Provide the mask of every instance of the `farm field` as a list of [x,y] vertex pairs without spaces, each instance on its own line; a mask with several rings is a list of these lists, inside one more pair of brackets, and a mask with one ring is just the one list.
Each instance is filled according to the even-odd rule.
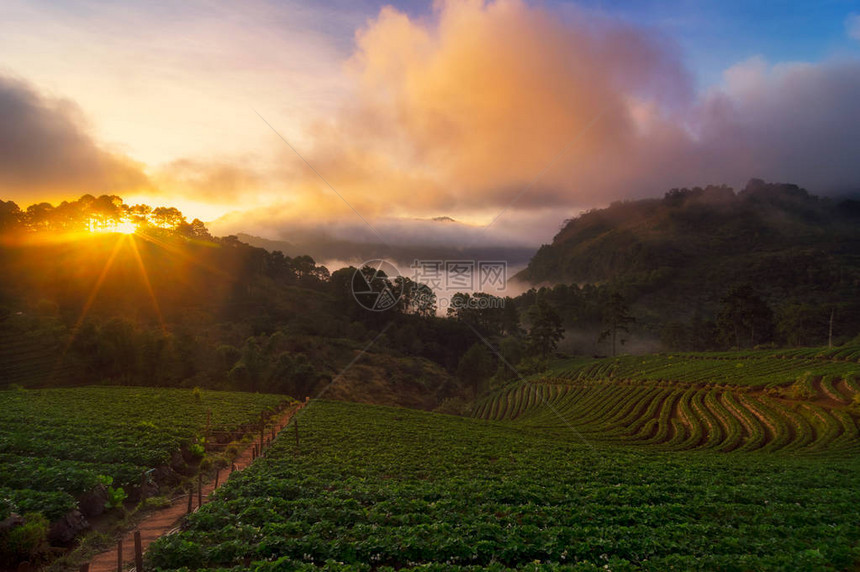
[[547,374],[532,377],[499,390],[476,405],[472,415],[481,419],[513,421],[517,426],[563,431],[572,429],[593,441],[672,450],[704,449],[719,452],[771,452],[853,454],[860,450],[860,379],[854,351],[786,350],[779,352],[728,352],[722,353],[643,356],[560,362]]
[[301,438],[298,449],[289,431],[247,470],[233,476],[202,509],[190,516],[186,529],[157,541],[146,555],[150,565],[161,570],[198,569],[246,569],[245,558],[255,570],[665,570],[669,569],[772,570],[849,569],[860,561],[860,527],[856,508],[860,499],[860,459],[843,455],[807,456],[673,452],[582,441],[574,431],[549,430],[512,421],[489,421],[367,405],[320,401],[311,403],[298,417]]
[[271,412],[287,401],[286,396],[248,393],[133,387],[84,387],[67,389],[12,390],[0,391],[0,520],[10,513],[41,513],[52,522],[79,506],[79,499],[100,484],[109,484],[115,489],[125,487],[125,492],[140,484],[142,474],[150,469],[171,464],[180,450],[188,450],[195,442],[200,455],[205,444],[201,441],[207,432],[213,440],[218,436],[228,437],[242,428],[259,422],[261,412]]
[[685,384],[725,384],[756,387],[771,387],[792,383],[801,375],[805,373],[812,377],[848,377],[860,375],[860,345],[832,348],[812,348],[664,354],[610,357],[597,359],[575,358],[556,362],[542,378],[555,378],[566,381],[597,381],[616,380],[639,381],[669,381]]

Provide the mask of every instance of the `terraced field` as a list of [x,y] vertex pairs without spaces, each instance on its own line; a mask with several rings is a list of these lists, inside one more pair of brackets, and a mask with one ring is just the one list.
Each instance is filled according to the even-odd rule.
[[481,419],[514,421],[517,425],[534,428],[574,430],[587,440],[638,446],[645,445],[667,450],[711,450],[721,452],[759,452],[852,453],[860,449],[858,426],[860,395],[856,362],[806,352],[787,355],[767,352],[763,354],[722,354],[685,357],[664,356],[634,357],[559,365],[549,376],[536,377],[503,389],[477,405],[472,415]]

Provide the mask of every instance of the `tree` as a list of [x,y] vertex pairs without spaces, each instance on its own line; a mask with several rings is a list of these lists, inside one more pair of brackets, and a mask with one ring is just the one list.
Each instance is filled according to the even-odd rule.
[[773,329],[773,313],[764,300],[748,284],[732,288],[727,295],[721,299],[721,308],[717,320],[717,325],[721,336],[726,343],[734,342],[734,347],[738,348],[742,347],[742,342],[748,342],[746,347],[753,347],[758,344],[767,341],[771,338]]
[[0,199],[0,233],[17,229],[21,222],[22,216],[23,216],[17,204],[12,201],[5,202]]
[[628,306],[624,297],[619,292],[614,292],[610,296],[603,310],[603,321],[604,329],[601,333],[598,341],[601,342],[608,338],[611,343],[611,355],[616,356],[618,336],[619,332],[629,333],[629,324],[635,323],[635,319],[630,315]]
[[533,355],[538,355],[545,360],[556,348],[559,341],[563,338],[564,332],[561,318],[543,296],[538,296],[536,303],[528,310],[528,316],[531,326],[528,336],[528,344],[529,352]]
[[515,337],[505,337],[499,344],[499,352],[502,358],[498,366],[495,376],[495,380],[502,382],[506,382],[515,379],[519,374],[515,369],[522,360],[524,356],[524,349],[521,340]]
[[481,383],[493,374],[494,365],[492,357],[484,344],[480,343],[474,343],[460,359],[457,370],[457,377],[468,386],[471,386],[475,398],[479,395]]

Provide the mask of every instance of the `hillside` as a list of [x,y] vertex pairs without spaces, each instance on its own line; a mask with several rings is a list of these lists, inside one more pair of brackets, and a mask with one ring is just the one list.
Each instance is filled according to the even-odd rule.
[[720,298],[736,285],[751,284],[772,306],[796,304],[808,307],[820,327],[835,307],[837,331],[850,329],[860,315],[860,301],[856,296],[860,283],[860,201],[820,199],[792,184],[771,184],[752,179],[740,193],[726,187],[714,187],[672,190],[664,198],[615,203],[608,208],[589,211],[567,222],[550,245],[543,245],[517,279],[533,284],[609,284],[623,292],[637,307],[640,316],[658,322],[701,314],[707,318],[715,315]]
[[[300,399],[324,390],[334,398],[431,409],[460,388],[452,376],[470,332],[465,326],[401,307],[386,313],[367,311],[356,303],[349,286],[356,268],[331,273],[307,254],[292,257],[244,244],[234,236],[213,237],[199,220],[188,224],[179,210],[126,205],[119,196],[85,197],[70,203],[32,205],[24,211],[11,201],[0,204],[0,376],[0,389],[10,386],[39,387],[101,383],[133,385],[198,387],[288,394]],[[342,373],[360,355],[363,362]]]

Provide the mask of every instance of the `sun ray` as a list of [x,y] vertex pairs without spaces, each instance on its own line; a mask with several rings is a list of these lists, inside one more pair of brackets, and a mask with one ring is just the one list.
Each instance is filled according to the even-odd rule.
[[78,332],[91,308],[127,236],[123,234],[119,236],[99,276],[89,294],[87,299],[75,324],[71,329],[69,339],[59,357],[55,368],[55,372],[59,370],[65,357],[74,341]]
[[156,237],[141,232],[137,232],[136,236],[164,249],[170,253],[185,261],[205,269],[213,273],[226,278],[231,278],[229,273],[210,264],[205,263],[189,255],[185,252],[175,246],[161,240]]
[[151,300],[162,330],[162,331],[166,333],[167,329],[153,288],[143,261],[136,243],[134,235],[129,235],[128,237],[130,244],[131,250],[135,258],[145,285]]

